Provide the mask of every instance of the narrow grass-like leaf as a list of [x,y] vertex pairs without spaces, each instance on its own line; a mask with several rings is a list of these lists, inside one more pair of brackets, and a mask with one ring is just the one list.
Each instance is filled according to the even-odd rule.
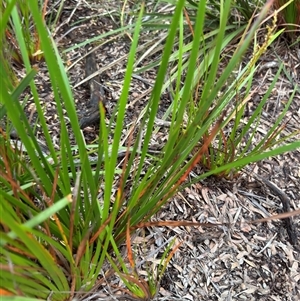
[[[30,126],[21,106],[19,102],[14,102],[10,94],[4,89],[1,89],[0,93],[5,102],[5,104],[9,118],[12,122],[17,131],[18,134],[24,144],[28,154],[30,157],[33,163],[37,173],[42,181],[44,185],[45,191],[50,194],[51,188],[51,184],[49,180],[49,175],[51,178],[51,168],[48,163],[45,159],[38,144],[35,139]],[[24,127],[20,121],[20,118],[26,126]],[[28,139],[28,136],[27,131],[28,133],[32,139]],[[47,166],[47,173],[44,171]],[[41,160],[37,157],[40,156]],[[36,150],[38,153],[37,155]]]
[[[235,161],[216,168],[214,170],[204,173],[198,177],[197,177],[190,181],[188,185],[195,183],[214,174],[217,174],[222,172],[226,170],[235,169],[235,168],[239,169],[240,166],[245,166],[248,164],[256,162],[264,159],[269,157],[273,157],[283,153],[295,150],[300,148],[300,141],[296,141],[282,146],[280,146],[275,149],[264,152],[241,158]],[[187,185],[184,185],[182,188],[186,187]]]
[[[104,201],[103,220],[106,220],[108,217],[111,198],[112,183],[114,178],[114,172],[117,160],[120,141],[121,136],[122,132],[126,106],[129,93],[130,84],[132,75],[136,50],[139,38],[139,35],[144,6],[142,5],[140,13],[137,21],[129,56],[126,70],[122,92],[120,98],[118,105],[118,114],[115,128],[113,145],[112,146],[111,154],[109,157],[108,150],[108,145],[106,145],[105,154],[105,184]],[[106,239],[104,243],[102,255],[100,259],[100,266],[102,265],[109,242],[113,240],[112,233],[117,215],[121,207],[120,200],[117,196],[111,215],[112,218],[110,222],[109,226],[107,226],[107,234]],[[105,126],[102,120],[102,131],[105,131]],[[104,117],[103,111],[101,116]]]
[[[22,80],[13,92],[12,91],[11,97],[13,101],[19,101],[19,98],[22,92],[27,88],[29,84],[33,79],[37,72],[35,69],[32,69]],[[6,109],[3,105],[0,109],[0,120],[4,117],[6,113]],[[3,74],[2,76],[8,76]]]
[[[74,102],[70,88],[69,82],[66,75],[60,58],[54,44],[50,42],[46,28],[45,28],[36,3],[32,2],[29,3],[34,20],[38,29],[45,57],[49,71],[58,111],[61,121],[61,127],[63,131],[67,132],[66,126],[64,121],[61,100],[62,99],[67,111],[78,146],[80,156],[83,166],[82,170],[85,178],[88,179],[92,179],[92,172],[88,160],[84,142],[81,135],[76,112]],[[90,188],[92,195],[95,195],[95,183],[91,181],[89,182]],[[52,156],[55,156],[55,153],[50,151]],[[50,145],[53,144],[49,141]],[[55,52],[52,50],[55,49]]]
[[[62,209],[63,208],[70,203],[70,196],[67,197],[57,202],[52,206],[44,210],[44,211],[30,219],[30,220],[26,222],[21,226],[20,224],[20,227],[28,228],[32,228],[40,224],[46,220],[55,213]],[[10,232],[9,234],[8,232],[8,237],[13,238],[13,239],[17,238],[16,233],[12,232]],[[0,203],[1,208],[0,212],[1,215],[4,214],[3,201],[1,205]],[[0,240],[0,245],[4,246],[5,242],[4,241]],[[5,221],[5,218],[2,220]],[[10,225],[7,223],[6,223],[6,224]]]
[[[160,98],[161,92],[167,68],[168,62],[173,46],[174,40],[177,30],[177,25],[180,20],[182,11],[184,5],[184,1],[178,1],[167,38],[163,53],[161,62],[153,89],[150,103],[147,107],[147,112],[145,117],[142,123],[142,129],[147,121],[147,129],[145,134],[139,166],[135,176],[135,180],[134,187],[138,186],[141,171],[142,171],[144,161],[146,156],[154,122]],[[133,200],[137,198],[137,194]]]
[[9,19],[17,1],[18,0],[10,0],[12,1],[8,1],[6,8],[2,14],[1,16],[0,25],[0,37],[6,36],[5,35],[5,31],[7,28],[7,24],[9,20]]
[[69,287],[68,288],[68,283],[66,278],[59,266],[57,266],[52,257],[49,253],[35,238],[30,235],[30,228],[23,226],[18,225],[11,217],[8,213],[5,217],[7,226],[8,224],[14,234],[15,233],[18,237],[21,237],[23,242],[31,253],[35,254],[36,258],[42,266],[49,274],[49,275],[54,282],[57,287],[58,295],[62,295],[59,292],[67,291]]

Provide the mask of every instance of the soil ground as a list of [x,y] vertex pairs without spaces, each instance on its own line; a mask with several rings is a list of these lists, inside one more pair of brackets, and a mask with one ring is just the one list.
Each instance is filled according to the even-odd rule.
[[[282,212],[282,202],[279,194],[266,185],[255,174],[276,184],[280,190],[288,199],[292,210],[300,209],[300,149],[250,165],[237,178],[230,180],[211,178],[192,185],[176,195],[153,219],[158,221],[171,220],[183,221],[214,222],[227,224],[216,228],[168,227],[154,227],[147,229],[146,233],[138,233],[134,241],[138,260],[145,259],[155,265],[164,250],[163,243],[175,237],[177,242],[183,242],[173,257],[160,284],[157,300],[276,300],[300,300],[300,289],[299,242],[290,242],[284,220],[277,220],[256,224],[246,223],[252,219],[265,217]],[[263,135],[280,113],[294,88],[300,81],[299,63],[300,57],[300,49],[288,48],[287,43],[284,39],[279,39],[263,56],[253,84],[253,95],[249,105],[249,115],[267,90],[279,67],[279,61],[283,61],[287,73],[281,75],[262,113],[262,124],[258,129],[258,135]],[[121,8],[121,2],[97,1],[65,1],[54,38],[61,51],[120,26],[117,15]],[[94,48],[97,65],[100,71],[101,84],[105,87],[107,115],[107,119],[112,113],[121,91],[130,40],[125,34],[117,38],[102,40],[103,45],[89,44],[90,49]],[[88,47],[81,47],[64,54],[73,91],[79,118],[86,112],[90,95],[88,83],[81,83],[85,78],[85,57]],[[130,127],[147,103],[157,70],[153,69],[133,78],[124,132]],[[54,141],[59,141],[59,124],[56,118],[54,102],[49,79],[44,64],[40,63],[40,72],[36,80],[43,96],[49,128]],[[290,133],[299,130],[300,112],[300,95],[298,90],[286,116],[284,133]],[[97,137],[97,128],[93,125],[82,130],[88,144]],[[153,139],[158,144],[164,144],[168,130],[162,127]],[[163,95],[158,118],[161,118],[171,101],[166,93]],[[89,300],[107,300],[101,287],[96,295],[95,290]],[[292,219],[296,234],[300,229],[300,217],[296,216]],[[146,57],[140,64],[146,64],[156,59],[156,57]],[[201,173],[203,169],[200,165],[190,176]],[[53,12],[57,9],[53,0],[48,2]],[[146,275],[145,266],[140,266],[139,271],[142,275]],[[26,109],[31,113],[32,106],[28,105]],[[300,140],[300,133],[292,139]],[[147,40],[146,34],[140,38]]]

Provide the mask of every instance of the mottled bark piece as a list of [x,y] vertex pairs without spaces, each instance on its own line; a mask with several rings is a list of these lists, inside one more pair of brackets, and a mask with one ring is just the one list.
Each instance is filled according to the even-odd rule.
[[[100,119],[99,106],[99,102],[101,102],[105,105],[105,93],[103,87],[101,86],[99,77],[100,76],[96,75],[89,80],[90,96],[89,102],[87,106],[90,107],[84,114],[80,121],[80,128],[82,129],[88,126],[93,125],[99,123]],[[97,72],[97,65],[94,52],[91,52],[86,58],[86,64],[85,68],[86,74],[86,78]]]

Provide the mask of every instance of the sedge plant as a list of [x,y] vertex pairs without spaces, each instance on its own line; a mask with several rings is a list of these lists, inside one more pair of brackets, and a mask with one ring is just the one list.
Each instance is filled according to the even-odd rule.
[[[191,170],[201,161],[221,129],[225,126],[229,116],[236,113],[235,108],[229,106],[229,97],[222,103],[216,103],[215,99],[248,48],[259,25],[272,3],[267,3],[228,63],[225,73],[219,76],[217,72],[221,54],[224,48],[224,42],[231,5],[231,0],[224,0],[220,6],[219,27],[213,36],[213,46],[209,50],[209,74],[203,83],[201,98],[189,122],[183,127],[185,116],[193,91],[199,82],[199,70],[194,71],[200,55],[206,54],[206,30],[205,19],[208,6],[207,1],[200,1],[195,12],[195,23],[191,22],[194,34],[189,46],[185,48],[184,29],[184,0],[178,0],[175,6],[162,52],[155,82],[149,102],[142,113],[137,136],[130,134],[126,143],[122,145],[122,135],[131,79],[136,67],[139,37],[142,30],[144,5],[142,4],[133,29],[129,27],[125,30],[132,38],[122,92],[117,105],[118,114],[111,117],[114,122],[106,123],[102,103],[99,109],[100,119],[99,142],[96,149],[98,161],[91,163],[87,147],[81,133],[71,87],[60,54],[45,25],[40,9],[35,1],[27,1],[40,42],[40,46],[46,61],[60,123],[60,150],[55,150],[40,103],[39,92],[32,79],[34,73],[26,48],[21,53],[27,75],[22,82],[29,86],[48,148],[47,155],[42,149],[20,102],[22,87],[6,90],[8,75],[0,78],[1,89],[0,99],[7,121],[1,132],[0,149],[0,201],[1,233],[0,256],[1,264],[0,283],[3,300],[12,300],[14,295],[21,300],[62,300],[83,299],[93,294],[93,289],[101,287],[113,277],[119,277],[125,286],[118,288],[125,298],[141,300],[150,299],[156,295],[160,280],[171,257],[179,246],[169,243],[158,267],[154,267],[156,277],[144,278],[138,274],[131,244],[132,233],[137,229],[151,225],[148,220],[185,185],[190,185],[186,180]],[[165,88],[165,80],[174,50],[175,43],[179,63],[175,75],[174,101],[168,111],[171,121],[168,139],[161,152],[154,157],[149,155],[149,144],[155,128],[155,120],[162,92]],[[258,153],[233,160],[203,174],[202,178],[290,150],[300,146],[300,142],[294,142]],[[24,148],[12,144],[6,130],[12,123]],[[120,147],[127,149],[120,172],[118,157]],[[2,35],[8,24],[8,18],[2,18],[0,29]],[[70,129],[74,134],[77,144],[73,146],[67,136]],[[7,6],[6,16],[14,13],[15,6]],[[121,252],[120,245],[126,241],[126,254]],[[70,125],[66,124],[63,114],[67,114]],[[189,59],[181,59],[184,52]],[[175,225],[170,222],[165,221],[165,225]],[[181,72],[185,67],[184,79]],[[72,153],[75,147],[77,154]]]
[[[257,107],[248,119],[244,117],[246,111],[247,103],[256,92],[259,87],[253,90],[252,87],[253,78],[257,67],[255,67],[258,60],[267,49],[270,44],[282,33],[282,30],[276,33],[277,16],[275,13],[272,26],[267,26],[264,41],[262,45],[255,43],[252,55],[250,60],[244,68],[238,72],[236,79],[224,91],[218,99],[218,110],[214,113],[219,113],[228,101],[234,105],[235,111],[227,117],[223,127],[218,134],[215,145],[211,144],[207,153],[203,160],[203,164],[209,169],[214,169],[225,164],[246,156],[250,157],[256,154],[262,153],[279,145],[284,141],[297,136],[299,130],[292,133],[284,134],[284,130],[285,126],[283,120],[298,88],[296,84],[282,112],[276,119],[274,123],[260,140],[253,142],[260,125],[263,108],[267,101],[279,77],[283,70],[283,64],[282,64],[265,94]],[[243,164],[239,168],[234,170],[230,169],[218,175],[220,176],[235,176],[243,168]],[[240,92],[244,87],[245,91],[240,98]],[[244,43],[242,38],[240,43]],[[232,101],[235,97],[236,101]]]
[[[261,140],[254,142],[254,137],[260,122],[262,110],[267,101],[269,96],[281,73],[284,69],[280,68],[268,90],[250,118],[246,123],[245,112],[248,103],[256,91],[252,89],[252,82],[260,58],[270,45],[281,35],[283,30],[276,32],[277,26],[277,12],[273,13],[272,25],[266,25],[266,31],[262,45],[255,44],[251,55],[252,59],[243,67],[233,72],[231,66],[227,69],[223,62],[229,56],[235,56],[236,53],[227,53],[225,48],[230,49],[230,44],[235,42],[238,37],[240,46],[244,41],[244,35],[248,32],[249,26],[245,23],[246,19],[251,25],[254,11],[260,8],[253,5],[245,6],[242,1],[237,1],[232,7],[242,15],[247,14],[250,18],[240,18],[244,23],[238,28],[236,23],[227,23],[221,46],[220,57],[217,68],[222,70],[223,75],[226,80],[226,85],[219,89],[223,92],[215,97],[215,109],[210,110],[206,118],[216,119],[228,104],[235,107],[235,111],[228,115],[222,126],[218,136],[202,158],[201,163],[207,168],[211,170],[246,156],[251,156],[270,149],[286,140],[296,136],[299,132],[285,134],[283,119],[298,87],[296,85],[285,107],[275,123]],[[210,18],[205,18],[205,28],[212,28],[204,33],[202,40],[203,46],[199,49],[192,87],[192,92],[187,108],[183,124],[184,127],[191,123],[202,104],[201,99],[201,93],[204,83],[209,79],[208,75],[211,71],[211,66],[215,53],[215,42],[220,29],[211,26],[216,22],[209,22]],[[197,6],[197,2],[189,1],[185,4],[184,15],[186,23],[182,28],[181,40],[175,41],[176,49],[171,56],[172,63],[168,74],[169,76],[163,87],[163,91],[172,91],[174,100],[164,116],[165,119],[169,118],[170,114],[183,92],[183,87],[176,98],[172,84],[176,79],[177,83],[181,80],[181,74],[186,72],[188,63],[190,49],[192,45],[189,41],[195,34],[190,25],[195,19],[195,13],[193,9]],[[148,18],[146,23],[149,28],[164,28],[164,14],[147,14]],[[145,50],[144,57],[158,50],[161,38],[153,40],[153,46]],[[237,175],[244,165],[236,169],[229,169],[219,174],[219,176],[231,177]],[[224,4],[211,2],[209,10],[220,11],[219,7]],[[144,63],[142,68],[137,68],[137,72],[141,72],[147,69]],[[257,1],[256,5],[262,5],[261,1]],[[142,61],[143,55],[138,61]],[[267,17],[264,22],[271,18]],[[217,83],[222,85],[221,80]],[[229,15],[233,14],[231,9]],[[219,14],[213,12],[215,16]],[[246,91],[241,93],[242,89]],[[202,123],[197,126],[201,127]],[[167,18],[171,16],[167,14]]]

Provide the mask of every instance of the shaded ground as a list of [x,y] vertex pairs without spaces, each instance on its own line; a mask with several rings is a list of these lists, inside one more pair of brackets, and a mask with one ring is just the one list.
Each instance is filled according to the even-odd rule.
[[[270,222],[250,225],[247,221],[282,212],[282,202],[278,195],[255,176],[253,172],[275,183],[288,197],[292,211],[300,208],[300,150],[248,166],[247,172],[242,172],[238,178],[231,181],[222,179],[210,178],[200,183],[194,184],[174,197],[153,220],[183,220],[203,222],[207,221],[223,223],[228,225],[209,229],[155,227],[151,228],[145,234],[139,233],[135,240],[139,261],[145,257],[149,263],[157,264],[164,249],[154,252],[167,240],[175,236],[177,242],[185,241],[173,257],[163,278],[157,300],[295,300],[300,300],[300,287],[299,246],[292,245],[288,237],[284,221],[278,220]],[[300,52],[296,49],[289,50],[285,41],[281,40],[261,58],[261,64],[253,84],[253,90],[257,88],[248,107],[249,116],[268,88],[278,68],[279,57],[285,64],[287,74],[280,77],[262,114],[262,124],[257,131],[257,140],[268,129],[288,99],[296,84],[300,82],[299,66]],[[85,1],[77,6],[71,1],[67,1],[61,16],[59,28],[54,38],[62,51],[67,48],[119,26],[116,16],[116,9],[101,1],[88,5]],[[111,115],[121,91],[130,40],[127,36],[123,35],[108,42],[94,45],[96,61],[99,69],[100,79],[105,91],[106,100],[107,118]],[[81,83],[85,78],[85,64],[86,46],[68,52],[65,56],[79,117],[84,116],[90,96],[89,86],[87,82]],[[155,69],[133,78],[124,131],[125,134],[147,103],[155,77]],[[37,79],[42,93],[49,127],[52,133],[53,141],[59,141],[59,124],[55,114],[55,107],[49,81],[42,62],[39,67],[41,71]],[[289,133],[299,129],[300,111],[300,95],[297,91],[285,120],[287,122],[284,132]],[[153,138],[153,147],[164,144],[167,134],[167,127],[161,127]],[[83,130],[88,144],[97,137],[97,130],[94,125]],[[157,118],[161,118],[171,101],[167,94],[162,96],[162,104]],[[296,231],[300,230],[300,217],[294,217],[293,221]],[[191,175],[191,179],[204,170],[199,166]],[[147,64],[156,58],[147,57],[139,64]],[[140,273],[146,275],[146,266],[140,266]],[[28,114],[35,109],[32,105],[27,105]],[[74,21],[84,20],[75,27]],[[140,40],[147,41],[146,34]],[[300,139],[299,132],[296,138]]]

